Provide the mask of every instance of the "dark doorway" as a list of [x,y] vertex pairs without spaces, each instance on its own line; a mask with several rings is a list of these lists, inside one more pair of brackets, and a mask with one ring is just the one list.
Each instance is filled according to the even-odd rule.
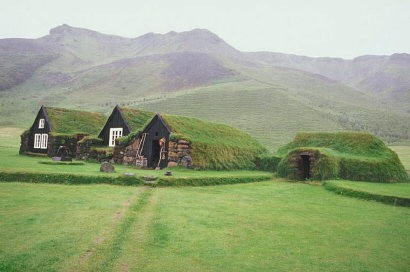
[[151,164],[153,168],[155,168],[157,167],[160,156],[160,149],[159,140],[153,140],[152,143],[152,159]]
[[310,156],[308,155],[301,155],[301,169],[302,178],[305,179],[309,179],[310,177]]

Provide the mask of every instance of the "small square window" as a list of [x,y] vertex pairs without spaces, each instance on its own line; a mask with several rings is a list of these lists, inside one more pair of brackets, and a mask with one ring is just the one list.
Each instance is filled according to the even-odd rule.
[[44,128],[45,119],[44,121],[44,119],[40,119],[39,122],[39,127],[37,128]]

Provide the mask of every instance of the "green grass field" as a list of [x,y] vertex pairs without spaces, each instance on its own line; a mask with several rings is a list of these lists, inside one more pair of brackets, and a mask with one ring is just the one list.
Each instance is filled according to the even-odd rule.
[[410,262],[408,254],[410,247],[409,212],[408,208],[397,207],[335,195],[320,186],[276,181],[248,184],[204,187],[164,188],[125,187],[102,185],[73,186],[12,183],[0,183],[0,271],[406,271]]
[[[0,271],[406,271],[410,264],[409,252],[410,248],[409,208],[399,207],[337,195],[319,185],[287,182],[278,178],[270,181],[245,184],[199,187],[165,187],[159,188],[104,185],[61,185],[0,182]],[[81,165],[50,165],[38,163],[50,159],[17,155],[19,129],[1,128],[0,133],[0,170],[21,170],[75,173],[79,171],[84,174],[99,175],[97,163],[88,163]],[[409,197],[409,184],[384,184],[347,182],[343,185],[379,193]],[[176,169],[175,175],[198,177],[202,175],[227,176],[234,174],[247,175],[255,172],[195,171]],[[117,166],[118,174],[122,171],[139,171],[122,166]],[[159,173],[151,170],[142,173]]]

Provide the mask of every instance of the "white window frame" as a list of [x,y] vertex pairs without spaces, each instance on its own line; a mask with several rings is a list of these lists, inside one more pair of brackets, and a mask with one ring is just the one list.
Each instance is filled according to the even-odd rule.
[[122,137],[123,129],[124,128],[110,128],[109,139],[109,141],[108,142],[110,147],[114,147],[115,145],[115,140],[118,138]]
[[35,134],[34,137],[34,148],[36,149],[40,149],[41,145],[41,134]]
[[37,149],[47,149],[48,143],[48,134],[35,134],[34,137],[34,148]]
[[47,149],[48,141],[48,134],[42,134],[41,137],[41,149]]
[[45,120],[46,119],[39,119],[39,124],[38,128],[40,128],[40,129],[44,128]]

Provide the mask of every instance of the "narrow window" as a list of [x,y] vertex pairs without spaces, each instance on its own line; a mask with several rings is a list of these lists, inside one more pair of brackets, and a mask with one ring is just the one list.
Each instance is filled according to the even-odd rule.
[[48,135],[49,134],[42,134],[41,137],[41,149],[47,149]]
[[115,146],[115,140],[118,138],[122,137],[122,135],[123,129],[121,128],[112,128],[110,129],[109,142],[109,146],[111,147]]
[[41,134],[35,134],[34,137],[34,148],[39,149],[41,146]]
[[45,119],[44,121],[44,119],[40,119],[39,122],[39,127],[37,128],[44,128]]

